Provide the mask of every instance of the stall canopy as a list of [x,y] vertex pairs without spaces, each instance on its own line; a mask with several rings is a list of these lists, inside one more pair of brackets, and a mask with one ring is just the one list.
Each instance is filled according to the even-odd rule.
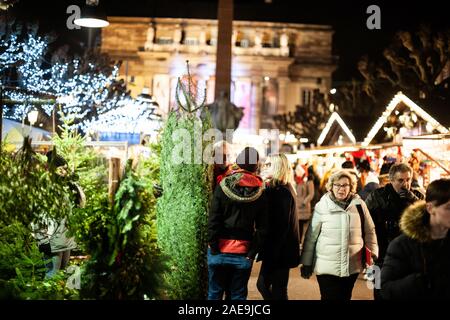
[[[417,126],[417,133],[413,135],[420,135],[427,132],[431,133],[435,132],[440,133],[447,133],[450,131],[434,118],[430,114],[401,92],[398,92],[387,106],[385,110],[368,133],[361,146],[367,146],[371,143],[373,143],[374,138],[377,137],[385,135],[384,131],[388,132],[388,130],[380,130],[384,127],[390,122],[393,127],[397,123],[404,124],[406,128],[410,122],[412,126]],[[412,135],[410,133],[406,135]]]
[[333,112],[321,133],[317,141],[318,146],[328,146],[337,145],[352,144],[356,144],[356,140],[354,135],[347,125],[337,112]]
[[51,140],[51,133],[45,130],[27,125],[22,125],[22,123],[8,119],[4,119],[2,129],[2,138],[7,144],[21,145],[25,136],[29,136],[33,141],[46,141]]

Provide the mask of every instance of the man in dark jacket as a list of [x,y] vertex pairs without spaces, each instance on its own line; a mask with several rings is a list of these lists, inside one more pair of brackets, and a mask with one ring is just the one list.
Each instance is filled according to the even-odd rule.
[[247,147],[238,156],[236,162],[239,169],[231,172],[223,178],[215,190],[212,205],[209,216],[208,229],[208,239],[209,243],[208,254],[208,267],[209,277],[208,300],[221,300],[225,291],[229,292],[231,300],[245,300],[247,296],[247,285],[251,272],[252,262],[264,243],[267,232],[267,209],[263,187],[263,181],[256,173],[258,166],[259,157],[256,149]]
[[[370,194],[365,201],[373,219],[375,226],[379,248],[379,257],[375,263],[380,267],[382,266],[384,257],[389,243],[395,238],[400,235],[399,223],[401,215],[405,209],[416,201],[424,199],[424,195],[417,190],[411,189],[412,173],[412,168],[406,164],[402,163],[392,165],[389,171],[389,175],[390,183],[383,187],[375,190]],[[375,289],[375,299],[380,299],[379,290]]]

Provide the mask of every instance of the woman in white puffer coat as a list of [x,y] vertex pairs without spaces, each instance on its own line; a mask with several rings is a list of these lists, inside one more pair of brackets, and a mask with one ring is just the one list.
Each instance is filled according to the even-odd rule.
[[361,261],[361,255],[363,251],[362,225],[357,206],[361,206],[364,217],[365,246],[371,251],[372,259],[377,259],[378,249],[374,223],[364,202],[356,193],[356,182],[354,176],[346,170],[339,170],[331,176],[327,184],[327,192],[316,205],[310,225],[308,229],[301,257],[301,273],[303,278],[309,278],[314,270],[319,284],[322,300],[350,300],[354,284],[359,274],[363,269]]

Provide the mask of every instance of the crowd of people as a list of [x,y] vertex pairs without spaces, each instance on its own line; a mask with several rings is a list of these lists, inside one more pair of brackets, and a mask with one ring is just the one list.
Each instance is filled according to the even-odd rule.
[[366,267],[374,265],[381,273],[381,286],[374,286],[374,299],[450,299],[450,179],[441,179],[431,182],[424,193],[413,184],[414,171],[409,164],[401,162],[385,164],[379,177],[365,160],[355,165],[350,161],[344,162],[341,168],[325,174],[321,182],[312,166],[292,165],[284,154],[269,155],[262,164],[257,150],[248,146],[239,154],[235,163],[230,163],[227,156],[230,146],[224,141],[215,147],[216,158],[213,201],[209,217],[208,242],[208,264],[209,280],[208,299],[217,300],[223,299],[242,300],[247,298],[247,286],[254,261],[262,261],[257,283],[257,288],[264,300],[288,300],[289,269],[300,267],[301,277],[308,279],[315,273],[319,287],[322,300],[350,300],[357,277]]
[[[230,161],[230,145],[223,140],[214,146],[215,159],[212,202],[208,223],[208,300],[246,300],[248,293],[247,287],[254,261],[262,261],[256,285],[264,300],[287,300],[290,269],[299,267],[301,277],[308,279],[315,273],[322,300],[351,300],[354,285],[360,273],[373,264],[380,272],[381,286],[374,286],[374,299],[450,299],[450,179],[434,180],[423,192],[414,182],[414,170],[409,164],[401,162],[385,164],[378,176],[366,160],[355,165],[352,161],[345,161],[341,168],[328,172],[320,180],[312,165],[291,164],[285,154],[270,154],[263,163],[256,149],[248,147],[241,151],[234,162]],[[47,277],[51,277],[67,266],[71,250],[76,248],[75,239],[68,237],[64,219],[34,226],[34,234],[47,263]],[[47,157],[50,166],[54,166],[63,178],[68,163],[61,157],[48,152]],[[85,201],[84,193],[78,185],[72,183],[74,205],[82,207]]]

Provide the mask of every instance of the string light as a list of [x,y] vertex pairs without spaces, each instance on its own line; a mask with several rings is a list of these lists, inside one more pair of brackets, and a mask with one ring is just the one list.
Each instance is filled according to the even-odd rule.
[[378,119],[367,135],[362,144],[362,146],[368,146],[372,140],[379,131],[383,125],[387,122],[388,118],[399,104],[401,101],[412,110],[418,116],[424,119],[427,123],[427,131],[433,131],[430,129],[435,129],[441,133],[447,133],[450,131],[441,125],[441,124],[415,103],[405,95],[401,92],[398,92],[391,101],[386,108],[386,109]]
[[152,133],[159,130],[161,127],[161,116],[154,111],[156,111],[154,107],[151,103],[141,103],[132,99],[128,99],[120,102],[120,106],[119,107],[99,115],[98,119],[90,121],[85,123],[83,128],[86,132],[91,131],[109,132],[130,133]]
[[[119,70],[118,66],[114,66],[112,72],[108,74],[99,71],[94,63],[89,63],[86,70],[81,70],[81,64],[78,59],[67,63],[55,63],[46,69],[44,57],[48,47],[48,41],[43,38],[29,35],[25,41],[20,42],[16,35],[11,35],[8,40],[0,40],[0,72],[15,66],[18,76],[18,86],[28,91],[35,92],[44,92],[52,94],[60,98],[68,96],[72,97],[61,106],[64,114],[70,114],[73,119],[72,129],[85,129],[88,123],[93,123],[92,118],[94,114],[104,118],[109,111],[124,105],[125,101],[129,104],[129,96],[123,93],[119,94],[113,92],[112,84],[118,75]],[[39,100],[31,94],[26,94],[12,90],[4,90],[5,98],[18,103],[11,103],[4,110],[5,117],[21,121],[26,115],[28,108]],[[49,117],[55,106],[42,103],[41,107]],[[8,80],[8,85],[13,82]]]
[[320,146],[323,142],[331,128],[333,123],[336,121],[341,127],[352,142],[354,144],[356,144],[356,138],[342,119],[336,112],[333,112],[330,117],[325,127],[321,133],[316,143]]

